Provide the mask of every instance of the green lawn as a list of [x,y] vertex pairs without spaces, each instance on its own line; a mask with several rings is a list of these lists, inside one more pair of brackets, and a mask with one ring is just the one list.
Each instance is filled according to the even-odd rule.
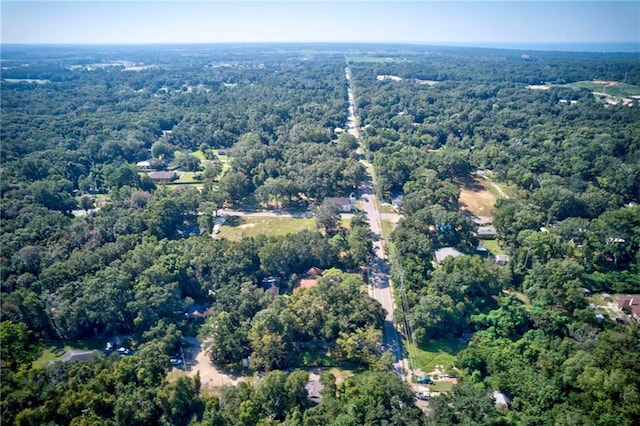
[[393,227],[393,223],[389,220],[381,220],[382,236],[384,239],[388,239],[390,236],[394,228]]
[[488,248],[491,253],[491,254],[495,255],[502,254],[506,254],[506,252],[501,248],[498,240],[492,239],[494,240],[480,240],[480,244],[483,246]]
[[108,194],[95,194],[95,199],[94,203],[97,208],[106,206],[106,205],[110,203],[110,198]]
[[304,350],[297,353],[292,356],[293,360],[292,360],[295,365],[301,367],[317,367],[336,366],[337,362],[328,356],[325,350]]
[[206,160],[205,159],[204,153],[200,150],[195,150],[197,151],[192,151],[190,154],[198,158],[202,161]]
[[451,391],[453,387],[453,383],[452,383],[448,381],[437,381],[433,383],[435,384],[429,385],[430,392],[449,392]]
[[178,179],[172,182],[172,184],[193,184],[200,183],[201,181],[195,178],[201,173],[197,172],[178,171],[177,173],[178,175]]
[[244,237],[251,237],[259,235],[284,235],[292,233],[296,233],[306,229],[313,230],[317,229],[315,219],[309,218],[264,217],[248,216],[232,216],[226,223],[221,226],[221,231],[216,238],[225,238],[236,241],[240,240]]
[[380,203],[379,205],[379,209],[380,213],[396,213],[396,212],[392,205]]
[[[230,169],[230,157],[225,154],[221,155],[216,152],[216,155],[222,164],[223,168],[221,174],[217,177],[218,181],[226,171]],[[196,150],[189,153],[189,154],[194,156],[201,160],[201,166],[203,170],[209,161],[205,157],[203,152],[199,150]],[[175,156],[177,158],[184,154],[179,151],[176,151]],[[190,172],[179,172],[177,173],[192,173]]]
[[418,347],[405,341],[404,343],[409,355],[410,368],[419,369],[426,373],[433,371],[436,367],[436,365],[440,365],[444,366],[444,371],[449,373],[452,371],[455,357],[459,351],[466,347],[466,344],[461,342],[458,338],[447,338],[449,339],[433,340],[425,347]]

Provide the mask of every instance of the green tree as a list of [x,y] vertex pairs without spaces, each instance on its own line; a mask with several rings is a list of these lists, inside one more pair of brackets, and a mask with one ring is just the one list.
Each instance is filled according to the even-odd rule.
[[254,317],[249,335],[250,344],[253,351],[249,359],[254,368],[268,371],[285,367],[290,349],[290,345],[289,336],[284,335],[283,332],[286,328],[282,323],[273,309],[261,311]]
[[15,369],[19,366],[30,362],[33,358],[32,350],[29,344],[29,331],[26,325],[22,323],[14,323],[10,321],[2,321],[0,324],[0,361],[3,368]]
[[183,222],[182,214],[176,202],[167,197],[160,196],[156,193],[149,204],[146,209],[147,213],[147,226],[152,234],[159,238],[165,238],[174,236],[177,226]]
[[65,212],[69,212],[76,207],[76,201],[71,197],[72,187],[71,182],[64,179],[59,179],[55,180],[49,177],[49,179],[37,181],[31,184],[30,191],[34,201],[43,206],[52,210],[57,210]]
[[586,302],[580,279],[583,269],[578,263],[572,260],[553,259],[544,265],[536,264],[526,278],[523,285],[526,293],[532,299],[533,303],[546,307],[558,309],[571,313],[576,309],[586,307]]
[[462,383],[454,387],[451,395],[444,395],[436,397],[431,401],[432,411],[430,417],[433,422],[438,425],[449,425],[453,424],[470,425],[487,425],[497,423],[497,419],[499,414],[495,408],[489,391],[481,387],[474,387],[470,384]]
[[222,365],[240,361],[247,352],[248,343],[247,334],[241,325],[233,321],[231,314],[227,312],[220,312],[209,318],[200,333],[210,343],[208,347],[212,362],[218,365]]
[[135,166],[131,165],[126,165],[117,166],[110,164],[103,167],[102,173],[104,177],[105,185],[111,190],[118,190],[126,186],[133,188],[139,188],[141,183],[139,174]]
[[169,144],[165,142],[161,141],[157,141],[152,144],[151,151],[153,157],[159,159],[167,159],[173,157],[174,148]]
[[220,189],[227,197],[227,201],[234,203],[240,203],[252,192],[251,182],[248,180],[246,175],[236,172],[230,171],[225,173],[219,183]]
[[319,229],[323,230],[327,236],[335,232],[340,222],[340,211],[338,206],[334,203],[326,199],[316,210],[316,223]]
[[381,349],[382,335],[382,331],[371,326],[364,328],[357,328],[354,332],[350,333],[341,332],[336,341],[335,357],[338,359],[355,362],[370,366],[375,365],[382,355]]
[[199,158],[191,154],[183,154],[176,158],[176,163],[181,170],[191,171],[192,172],[196,172],[201,170],[201,162]]
[[175,382],[166,384],[160,392],[157,398],[163,411],[163,415],[160,421],[173,425],[183,425],[185,426],[193,421],[201,418],[204,410],[204,404],[200,396],[200,379],[198,374],[194,379],[187,377],[179,377]]

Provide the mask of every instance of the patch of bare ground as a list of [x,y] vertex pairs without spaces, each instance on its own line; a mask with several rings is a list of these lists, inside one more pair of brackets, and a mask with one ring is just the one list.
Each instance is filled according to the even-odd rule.
[[547,90],[551,88],[551,86],[546,84],[541,84],[543,85],[527,85],[526,88],[536,90]]
[[485,218],[488,223],[492,220],[496,198],[486,187],[483,182],[476,178],[469,178],[462,183],[459,201],[460,209],[466,211],[479,218]]
[[503,290],[504,295],[513,295],[521,301],[526,305],[529,306],[530,304],[530,300],[525,294],[520,292],[507,290]]
[[185,338],[189,344],[184,350],[185,357],[187,362],[187,370],[175,369],[170,373],[170,376],[177,377],[185,375],[190,377],[194,377],[199,374],[202,389],[213,390],[228,385],[236,385],[241,381],[249,380],[247,377],[231,375],[223,372],[211,363],[209,353],[196,338]]

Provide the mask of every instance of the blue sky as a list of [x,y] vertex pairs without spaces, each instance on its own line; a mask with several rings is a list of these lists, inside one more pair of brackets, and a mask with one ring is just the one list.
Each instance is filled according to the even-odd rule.
[[640,1],[455,1],[371,1],[311,1],[227,1],[207,0],[178,2],[157,0],[119,1],[19,1],[1,0],[1,43],[198,43],[221,42],[388,42],[480,44],[487,43],[517,44],[542,43],[630,42],[640,44]]

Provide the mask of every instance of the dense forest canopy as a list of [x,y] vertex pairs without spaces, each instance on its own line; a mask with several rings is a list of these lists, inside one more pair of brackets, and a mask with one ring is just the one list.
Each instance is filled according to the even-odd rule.
[[[633,425],[640,414],[640,331],[637,322],[596,317],[586,292],[640,294],[640,61],[637,54],[540,52],[424,46],[364,45],[259,45],[2,47],[0,233],[2,417],[8,424],[515,424],[578,424]],[[372,255],[374,239],[365,215],[356,213],[346,227],[322,199],[353,193],[367,173],[356,150],[361,142],[375,170],[377,195],[387,203],[402,194],[401,220],[389,238],[393,280],[403,301],[395,319],[410,343],[422,348],[437,340],[472,335],[454,362],[461,383],[448,394],[432,399],[428,416],[415,407],[412,391],[390,371],[390,357],[380,347],[385,311],[365,293],[365,267]],[[211,238],[219,209],[230,207],[245,209],[276,207],[317,214],[318,230],[232,239]],[[207,393],[197,377],[168,378],[171,361],[186,336],[200,336],[219,368],[235,368],[245,362],[263,378]],[[511,258],[505,266],[477,254],[477,226],[460,207],[460,187],[479,176],[489,176],[509,192],[498,200],[492,214],[500,251]],[[47,347],[73,342],[105,341],[126,334],[136,353],[131,356],[100,355],[87,362],[36,364]],[[356,373],[344,379],[325,371],[321,403],[308,399],[304,358],[311,353],[319,365],[346,365]],[[344,67],[349,67],[362,141],[347,133],[348,88]],[[513,398],[509,411],[496,411],[489,394],[499,389]],[[315,267],[323,271],[314,288],[295,289],[297,281]],[[155,181],[148,170],[193,177],[193,183]],[[434,263],[436,250],[447,247],[466,255]],[[194,306],[206,306],[209,315],[204,321],[188,316]],[[279,296],[263,289],[265,279],[279,279]],[[193,227],[204,233],[185,237]]]

